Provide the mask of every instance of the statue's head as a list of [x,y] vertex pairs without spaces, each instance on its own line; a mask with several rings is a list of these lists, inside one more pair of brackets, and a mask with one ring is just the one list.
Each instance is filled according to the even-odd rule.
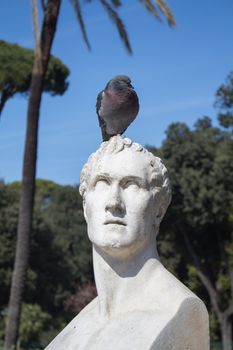
[[114,248],[136,246],[147,242],[152,236],[155,237],[158,232],[160,223],[166,211],[171,199],[171,191],[166,167],[165,167],[160,158],[156,157],[140,145],[131,141],[127,138],[118,135],[113,137],[107,142],[102,143],[99,149],[95,153],[90,156],[81,173],[80,192],[83,198],[84,212],[88,227],[88,234],[91,241],[96,245],[108,248],[110,247]]

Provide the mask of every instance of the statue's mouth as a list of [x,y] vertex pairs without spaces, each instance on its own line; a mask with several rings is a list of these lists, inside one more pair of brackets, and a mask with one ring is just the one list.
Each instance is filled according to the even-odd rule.
[[115,225],[119,225],[126,226],[126,225],[123,221],[115,219],[111,219],[113,220],[108,220],[103,223],[106,225],[111,225],[109,224]]

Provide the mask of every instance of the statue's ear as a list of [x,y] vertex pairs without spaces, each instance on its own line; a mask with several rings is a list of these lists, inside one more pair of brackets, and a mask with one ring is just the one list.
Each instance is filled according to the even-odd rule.
[[85,221],[87,222],[86,208],[86,202],[84,198],[83,203],[83,210]]
[[159,224],[161,223],[159,222],[161,222],[164,215],[164,209],[162,204],[160,204],[156,211],[155,220],[156,218],[156,223]]
[[163,209],[162,204],[158,210],[157,209],[156,217],[160,219],[162,218],[164,210]]

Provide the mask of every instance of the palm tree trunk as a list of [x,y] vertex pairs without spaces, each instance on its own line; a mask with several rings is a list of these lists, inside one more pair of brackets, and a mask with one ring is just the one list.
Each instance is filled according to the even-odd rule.
[[15,261],[12,279],[10,297],[8,311],[8,318],[6,327],[4,349],[7,350],[15,350],[19,331],[19,325],[22,301],[26,278],[30,248],[30,236],[32,225],[32,219],[34,199],[36,170],[38,136],[39,116],[44,79],[47,68],[58,19],[61,0],[48,0],[45,11],[42,29],[40,45],[41,55],[35,55],[30,91],[27,116],[27,128],[24,153],[23,168],[23,173],[18,224],[16,250]]
[[221,323],[220,325],[221,333],[222,340],[223,350],[232,350],[232,326],[231,319],[227,318],[224,318]]

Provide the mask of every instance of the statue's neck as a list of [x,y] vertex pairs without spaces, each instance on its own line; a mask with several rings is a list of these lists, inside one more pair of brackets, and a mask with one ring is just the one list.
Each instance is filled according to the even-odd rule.
[[[93,245],[93,259],[95,279],[98,295],[100,316],[110,318],[117,314],[128,311],[135,309],[137,302],[141,303],[142,293],[144,287],[150,279],[155,268],[160,264],[155,241],[150,244],[142,251],[136,254],[130,254],[130,256],[108,254],[97,247]],[[139,291],[136,294],[135,291]]]

